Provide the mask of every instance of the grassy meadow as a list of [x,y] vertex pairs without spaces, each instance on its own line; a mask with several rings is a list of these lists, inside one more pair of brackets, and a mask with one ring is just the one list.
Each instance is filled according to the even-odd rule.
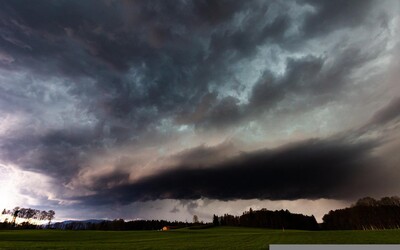
[[26,230],[0,231],[0,249],[175,249],[268,249],[270,244],[400,244],[400,230],[362,231],[319,231],[275,230],[248,228],[224,227],[218,227],[199,230],[182,229],[166,231],[73,231],[51,230]]

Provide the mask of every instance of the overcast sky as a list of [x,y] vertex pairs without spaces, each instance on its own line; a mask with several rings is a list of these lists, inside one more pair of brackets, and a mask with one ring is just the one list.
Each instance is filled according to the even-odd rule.
[[204,221],[210,220],[213,214],[240,214],[248,208],[286,209],[296,212],[315,215],[318,220],[329,210],[347,206],[363,196],[375,197],[400,195],[400,19],[400,1],[311,1],[304,0],[292,1],[112,1],[37,1],[0,0],[0,159],[0,206],[9,209],[18,206],[55,210],[57,219],[105,218],[190,220],[195,213]]

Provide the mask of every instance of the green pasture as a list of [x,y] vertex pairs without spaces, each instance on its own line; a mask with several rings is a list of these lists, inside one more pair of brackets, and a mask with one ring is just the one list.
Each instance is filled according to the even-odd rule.
[[0,249],[119,249],[231,249],[268,249],[269,244],[400,244],[400,230],[362,231],[317,231],[275,230],[248,228],[221,227],[196,230],[182,229],[167,231],[74,231],[52,230],[28,230],[0,231]]

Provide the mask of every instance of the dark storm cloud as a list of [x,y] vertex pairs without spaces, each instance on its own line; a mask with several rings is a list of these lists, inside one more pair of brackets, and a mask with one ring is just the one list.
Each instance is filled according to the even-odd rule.
[[287,64],[286,73],[283,77],[276,79],[270,72],[266,72],[259,83],[254,86],[250,102],[250,110],[255,109],[268,110],[271,106],[276,105],[283,99],[285,95],[291,92],[298,92],[313,88],[317,81],[324,62],[324,58],[318,58],[309,56],[301,59],[289,59]]
[[[368,1],[353,2],[343,1],[302,1],[285,3],[245,1],[42,1],[29,4],[25,1],[0,1],[0,68],[10,73],[8,85],[0,85],[0,113],[21,113],[31,124],[1,138],[0,145],[1,160],[16,164],[22,168],[48,174],[61,179],[66,183],[82,169],[93,156],[93,152],[105,152],[114,146],[129,145],[144,145],[145,133],[162,137],[157,129],[163,119],[170,119],[174,125],[193,125],[197,129],[223,129],[229,126],[236,126],[276,107],[288,96],[294,95],[312,100],[311,96],[329,101],[347,85],[351,73],[365,63],[375,58],[380,51],[366,53],[355,44],[338,41],[336,54],[319,56],[302,50],[309,41],[341,29],[360,27],[372,8]],[[284,147],[278,150],[266,150],[242,155],[222,163],[218,159],[230,150],[201,147],[194,151],[187,151],[181,155],[179,167],[128,185],[129,174],[121,170],[95,179],[93,188],[100,189],[99,202],[109,199],[125,202],[161,198],[194,198],[202,196],[221,199],[252,198],[289,199],[331,197],[363,168],[374,143],[350,143],[339,140],[314,140]],[[224,96],[212,87],[227,84],[227,88],[234,88],[231,65],[256,56],[265,45],[275,46],[285,53],[298,52],[301,56],[287,56],[283,75],[275,72],[267,66],[250,91],[248,103],[242,104],[238,97],[230,95]],[[315,10],[298,19],[286,11],[287,5],[296,4],[310,4]],[[196,159],[200,162],[206,155],[213,159],[204,163],[209,169],[184,169],[186,162]],[[61,110],[68,103],[83,114],[75,122],[70,110]],[[50,92],[57,81],[70,100]],[[391,109],[373,119],[378,123],[386,121],[395,111]],[[61,126],[54,128],[47,123],[60,116],[64,119]],[[299,33],[291,36],[289,31],[298,25]],[[238,93],[246,82],[239,82]],[[285,191],[279,192],[279,187],[286,186]],[[46,113],[49,108],[61,109]],[[50,101],[42,101],[50,96]],[[36,82],[44,83],[39,87]],[[29,77],[21,78],[26,73]]]
[[303,26],[303,30],[306,36],[322,35],[338,29],[356,27],[362,24],[365,20],[369,18],[369,14],[373,1],[367,0],[362,0],[348,1],[344,0],[334,1],[325,0],[321,1],[317,0],[309,0],[304,1],[300,1],[311,5],[316,11],[305,18],[305,22]]
[[87,153],[99,148],[100,143],[90,131],[86,130],[67,131],[63,130],[50,132],[44,136],[26,135],[21,137],[7,138],[0,143],[0,157],[4,162],[13,163],[25,169],[46,174],[60,179],[63,181],[69,180],[88,158]]
[[[296,43],[303,44],[308,38],[307,36],[287,39],[284,35],[296,20],[281,12],[275,17],[270,17],[270,3],[226,1],[198,1],[182,3],[159,1],[84,1],[43,1],[33,5],[28,5],[23,1],[4,1],[1,14],[3,26],[0,46],[10,53],[16,59],[10,66],[30,68],[35,74],[60,75],[74,78],[71,84],[71,93],[78,96],[85,107],[89,106],[100,120],[121,119],[131,127],[137,123],[139,128],[143,128],[163,117],[170,117],[178,114],[195,112],[197,105],[202,105],[202,98],[208,91],[210,81],[219,82],[226,80],[230,63],[250,57],[256,53],[259,45],[270,44],[282,45],[289,40],[297,39]],[[289,84],[278,84],[270,88],[255,87],[253,97],[251,108],[239,107],[236,99],[232,96],[216,100],[200,121],[177,117],[178,121],[194,122],[197,126],[220,126],[240,121],[254,110],[264,110],[266,101],[274,105],[285,96]],[[327,24],[332,29],[342,27],[336,14],[328,15],[326,10],[334,7],[345,12],[345,16],[360,16],[368,10],[368,4],[361,2],[356,10],[353,3],[341,2],[333,4],[328,1],[324,2],[311,3],[316,9],[305,24],[305,30],[318,30],[310,24],[319,23]],[[294,67],[289,60],[286,81],[292,81],[289,85],[296,85],[296,72],[290,70]],[[138,80],[126,74],[131,67],[140,70],[143,84],[139,85]],[[95,86],[87,87],[78,77],[92,77],[95,81]],[[245,16],[242,21],[236,21],[238,13]],[[345,77],[339,72],[334,72],[337,77]],[[358,67],[350,63],[346,68]],[[327,22],[318,22],[319,17]],[[263,92],[266,96],[256,97]],[[133,133],[128,129],[125,134]],[[228,119],[221,119],[222,115]]]
[[307,106],[307,103],[312,103],[314,99],[318,101],[319,105],[331,101],[342,91],[344,86],[349,83],[351,74],[357,69],[365,63],[373,59],[377,56],[377,52],[372,52],[364,53],[359,48],[351,48],[337,49],[337,55],[329,59],[326,57],[307,56],[299,58],[288,58],[287,61],[285,75],[277,76],[267,69],[253,88],[248,105],[239,106],[237,98],[229,97],[222,99],[219,103],[214,106],[209,108],[209,112],[206,121],[214,126],[221,125],[231,125],[247,117],[251,117],[270,110],[278,106],[281,101],[291,95],[300,96],[308,96],[300,106]]
[[203,145],[193,148],[187,149],[177,154],[170,156],[170,160],[177,163],[174,165],[182,165],[190,167],[206,167],[221,161],[225,160],[231,156],[237,153],[237,150],[233,144],[228,142],[224,142],[216,146],[210,147]]
[[219,64],[218,60],[226,60],[228,56],[235,55],[238,59],[250,56],[257,51],[257,46],[264,44],[268,39],[270,43],[282,42],[284,33],[290,26],[288,16],[283,16],[277,17],[272,23],[264,26],[260,25],[261,22],[264,18],[265,12],[259,12],[254,16],[249,17],[249,18],[245,24],[247,28],[230,31],[226,31],[214,34],[211,38],[210,50],[211,54],[207,61],[214,64],[216,59]]
[[391,100],[388,105],[383,108],[374,114],[369,123],[369,125],[379,125],[384,124],[393,120],[399,119],[400,115],[400,97],[398,97]]
[[[104,189],[97,195],[81,198],[84,202],[93,203],[111,203],[115,202],[128,203],[135,201],[142,201],[160,199],[193,199],[206,198],[224,200],[247,199],[266,199],[275,200],[286,199],[290,200],[304,198],[310,199],[327,198],[353,198],[369,191],[369,186],[378,175],[379,171],[374,164],[374,159],[369,153],[377,146],[377,142],[347,142],[341,139],[332,138],[327,140],[310,140],[286,146],[272,150],[267,149],[243,154],[207,168],[189,168],[181,166],[141,179],[130,185],[123,185],[110,189]],[[374,189],[381,188],[375,184]]]
[[314,100],[318,100],[319,105],[333,100],[343,89],[350,81],[350,77],[352,73],[365,63],[375,58],[379,52],[363,52],[358,48],[346,47],[338,50],[336,55],[329,58],[329,63],[327,57],[306,56],[298,58],[288,58],[284,75],[277,76],[267,69],[254,86],[251,93],[248,104],[244,105],[240,105],[238,99],[232,96],[226,97],[218,101],[214,95],[206,95],[200,102],[194,111],[188,115],[179,117],[178,121],[184,123],[194,123],[199,126],[214,127],[233,126],[247,118],[253,119],[262,112],[266,112],[278,106],[281,101],[291,95],[302,96],[308,96],[300,106],[306,106]]
[[[21,163],[21,167],[52,173],[60,172],[60,176],[66,176],[65,171],[74,172],[82,166],[83,161],[77,159],[86,158],[86,154],[100,146],[102,142],[107,141],[117,144],[132,143],[144,132],[151,131],[161,119],[174,117],[186,107],[190,108],[201,100],[207,91],[210,80],[219,80],[226,70],[227,65],[224,59],[227,54],[237,51],[241,58],[254,51],[267,38],[280,37],[284,31],[286,22],[279,18],[267,25],[260,23],[255,30],[249,29],[219,32],[223,25],[229,26],[236,13],[249,11],[258,13],[250,18],[247,27],[255,26],[268,7],[259,8],[254,3],[201,1],[182,3],[159,1],[84,1],[46,1],[30,4],[23,1],[2,1],[0,15],[0,48],[14,59],[1,61],[4,68],[13,72],[28,72],[30,79],[16,79],[13,88],[2,88],[2,110],[8,112],[22,112],[32,119],[49,120],[53,117],[42,117],[45,109],[66,100],[55,99],[46,103],[40,102],[45,96],[37,92],[44,90],[34,85],[33,81],[49,81],[53,76],[67,79],[63,84],[75,102],[76,107],[94,117],[97,123],[92,132],[78,124],[68,133],[69,128],[56,129],[60,138],[52,141],[54,131],[44,131],[38,134],[22,133],[23,139],[16,135],[3,141],[3,158]],[[186,122],[204,123],[204,119],[210,119],[211,124],[223,123],[221,116],[233,117],[232,121],[238,120],[240,116],[234,97],[213,101],[213,110],[199,120],[186,120]],[[65,141],[72,133],[81,134],[86,133],[80,143]]]
[[132,183],[127,183],[126,175],[113,181],[125,184],[107,187],[100,182],[94,182],[92,189],[98,193],[94,195],[74,198],[86,204],[97,204],[118,203],[127,204],[137,201],[145,201],[161,199],[177,199],[190,200],[203,198],[223,200],[254,199],[283,200],[310,199],[353,199],[373,193],[385,192],[386,188],[397,183],[396,169],[386,167],[382,160],[372,153],[384,144],[385,135],[372,139],[362,139],[363,136],[384,129],[394,120],[398,118],[398,98],[395,98],[386,106],[374,114],[371,119],[374,123],[369,122],[357,129],[345,131],[324,139],[313,139],[295,143],[290,143],[274,149],[263,149],[251,152],[243,152],[236,156],[229,156],[237,153],[233,145],[226,143],[212,147],[202,146],[186,150],[173,156],[178,164],[158,173],[140,179]]

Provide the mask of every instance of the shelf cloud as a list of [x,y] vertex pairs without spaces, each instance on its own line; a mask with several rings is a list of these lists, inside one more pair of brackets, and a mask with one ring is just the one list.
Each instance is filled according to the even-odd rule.
[[[161,200],[212,200],[234,204],[240,200],[311,200],[326,199],[350,201],[364,195],[396,195],[400,188],[393,179],[398,176],[398,158],[392,154],[398,146],[400,103],[399,64],[397,59],[400,54],[399,20],[400,6],[397,1],[376,2],[372,1],[206,1],[41,1],[31,5],[21,1],[0,1],[0,165],[17,172],[30,173],[44,178],[49,192],[38,192],[36,185],[15,185],[15,200],[0,205],[9,206],[40,204],[64,211],[80,205],[91,211],[96,207],[118,204],[124,206]],[[174,203],[163,210],[176,214],[187,212]],[[15,181],[0,176],[0,182],[19,183],[14,174]]]

